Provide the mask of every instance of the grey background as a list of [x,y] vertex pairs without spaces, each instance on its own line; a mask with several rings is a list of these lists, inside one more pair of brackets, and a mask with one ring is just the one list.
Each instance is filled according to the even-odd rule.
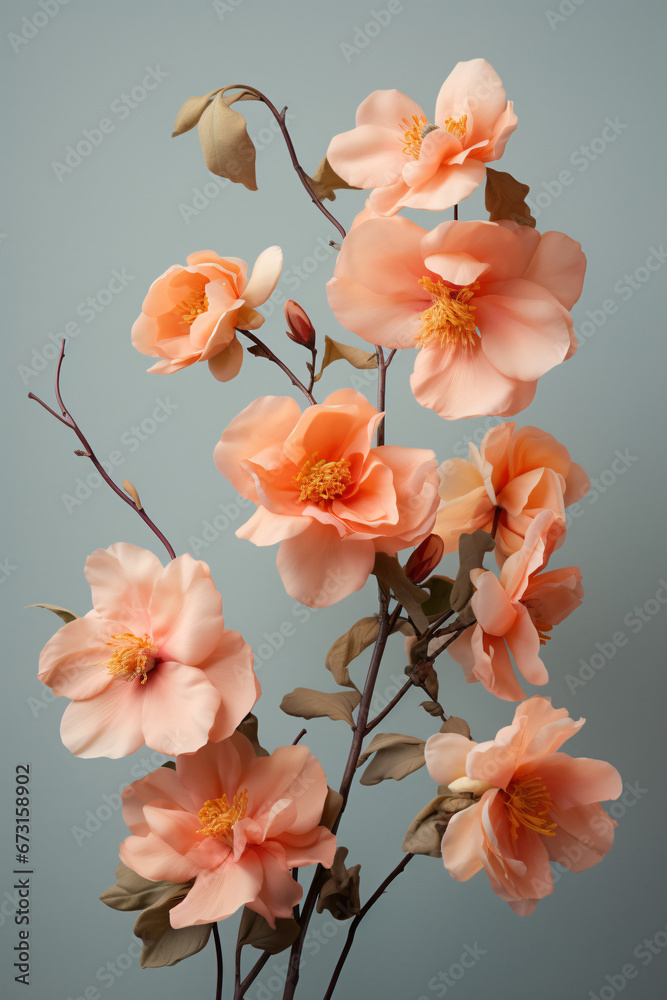
[[[123,539],[162,551],[140,521],[103,487],[68,511],[64,499],[92,469],[72,454],[75,437],[25,397],[29,390],[51,400],[53,337],[75,321],[62,381],[65,399],[101,458],[120,451],[117,477],[134,480],[146,506],[175,546],[209,561],[224,598],[226,620],[259,650],[288,621],[297,632],[257,665],[265,694],[258,708],[264,744],[290,743],[300,726],[275,707],[294,685],[330,686],[321,662],[328,643],[376,605],[373,587],[302,624],[279,584],[272,549],[259,550],[233,537],[246,512],[228,508],[231,523],[203,546],[204,527],[237,498],[212,465],[211,450],[227,422],[256,395],[291,391],[276,368],[248,357],[242,377],[224,387],[200,365],[170,377],[145,375],[147,360],[131,349],[129,332],[150,281],[194,250],[211,249],[253,260],[263,248],[278,242],[286,253],[282,295],[299,299],[323,332],[338,332],[323,293],[334,255],[313,267],[315,250],[336,236],[303,193],[262,107],[243,105],[258,143],[258,193],[217,185],[206,171],[195,133],[171,140],[172,120],[184,99],[228,83],[248,82],[290,108],[293,138],[304,166],[314,169],[333,134],[351,127],[357,104],[374,88],[397,87],[428,108],[457,60],[485,56],[500,73],[520,119],[500,166],[530,184],[541,230],[560,229],[581,241],[589,261],[585,290],[573,314],[584,345],[574,360],[542,378],[534,404],[516,419],[551,431],[601,484],[582,504],[554,565],[580,564],[587,595],[584,605],[557,630],[546,654],[553,702],[590,719],[569,751],[613,761],[628,785],[613,850],[602,864],[579,875],[565,872],[531,918],[518,918],[492,892],[483,873],[459,885],[433,859],[417,858],[363,925],[339,989],[340,996],[495,998],[658,998],[667,956],[643,951],[643,940],[667,943],[664,895],[664,607],[654,600],[667,573],[663,524],[656,516],[664,495],[664,269],[643,272],[630,295],[626,281],[665,240],[663,3],[590,0],[551,4],[520,2],[405,0],[386,26],[361,49],[363,26],[387,3],[312,0],[207,2],[70,0],[24,44],[13,39],[40,8],[37,3],[5,0],[2,10],[4,144],[8,167],[0,249],[4,266],[3,414],[7,511],[3,543],[2,792],[0,870],[3,996],[59,1000],[82,997],[214,996],[213,947],[172,969],[144,971],[127,957],[134,916],[107,910],[96,898],[111,882],[124,826],[119,811],[100,807],[130,780],[159,762],[148,750],[121,761],[75,759],[59,742],[61,709],[35,677],[38,653],[58,623],[43,611],[22,609],[35,601],[52,601],[84,614],[90,604],[81,566],[92,549]],[[361,868],[365,898],[398,861],[404,828],[434,792],[424,770],[402,783],[355,789],[340,836]],[[33,767],[32,987],[14,984],[12,962],[13,773],[24,760]],[[494,422],[477,419],[448,424],[416,404],[407,388],[411,359],[402,355],[390,371],[388,441],[434,447],[442,461]],[[464,682],[459,667],[443,658],[440,672],[444,704],[487,739],[510,720],[513,707]],[[300,996],[320,998],[347,930],[321,917],[307,946]],[[345,725],[314,720],[305,739],[337,785],[349,739]],[[115,128],[74,170],[58,179],[52,166],[105,116]],[[167,75],[123,120],[110,107],[144,78],[147,67]],[[89,323],[80,304],[106,287],[114,268],[133,277]],[[431,730],[415,698],[405,698],[390,729],[424,735]],[[377,685],[380,700],[402,683],[403,649],[395,639]],[[583,170],[581,149],[600,136],[608,117],[625,127]],[[453,987],[439,978],[475,943],[485,954]],[[249,1000],[266,1000],[275,990],[285,956],[272,960]],[[280,306],[263,329],[296,365],[300,352],[285,340]],[[582,667],[620,629],[628,640],[598,669]],[[340,195],[332,209],[349,224],[365,195]],[[607,299],[618,308],[600,324],[580,327]],[[481,216],[484,196],[479,192],[462,206],[462,218]],[[332,368],[325,387],[350,384],[352,369]],[[222,930],[229,971],[236,926],[233,918]],[[173,411],[163,423],[150,423],[159,399]],[[89,837],[79,831],[99,809],[104,819]],[[622,474],[611,471],[617,449],[628,457]],[[630,962],[637,973],[624,984],[618,974]],[[562,170],[569,170],[573,182],[557,191]],[[650,602],[639,628],[633,609]],[[422,225],[435,224],[436,215],[420,213]],[[594,679],[574,686],[580,670]]]

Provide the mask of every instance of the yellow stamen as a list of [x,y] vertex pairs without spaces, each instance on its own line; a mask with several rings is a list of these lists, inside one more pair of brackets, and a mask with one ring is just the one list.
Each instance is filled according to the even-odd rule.
[[105,665],[111,673],[126,681],[131,681],[141,676],[141,684],[146,683],[148,673],[155,665],[158,649],[153,640],[147,633],[141,638],[128,631],[124,633],[112,635],[106,644],[117,648]]
[[232,830],[237,821],[244,818],[247,810],[248,794],[247,788],[235,793],[231,807],[225,794],[219,798],[207,800],[198,813],[198,817],[202,824],[202,829],[197,831],[207,837],[216,837],[231,846],[233,839]]
[[307,460],[298,475],[292,479],[292,483],[300,489],[299,501],[310,502],[323,505],[342,495],[351,482],[350,463],[346,460],[327,462],[323,459],[316,461],[316,452],[312,461]]
[[455,290],[448,287],[440,280],[434,281],[427,275],[418,280],[422,288],[431,295],[433,305],[420,314],[421,328],[415,338],[415,345],[424,347],[434,339],[438,339],[441,347],[449,345],[473,348],[476,344],[476,324],[474,316],[475,306],[469,303],[474,294],[479,288],[478,283]]
[[461,141],[465,138],[466,132],[467,114],[463,114],[458,120],[451,117],[447,118],[443,126],[445,130]]
[[207,311],[209,306],[208,299],[204,291],[195,292],[193,296],[186,301],[183,305],[182,321],[191,326],[199,315]]
[[520,825],[543,836],[556,836],[557,824],[550,818],[550,811],[552,803],[550,794],[540,777],[534,777],[510,783],[503,795],[511,824],[513,840],[517,839]]
[[403,129],[404,153],[418,159],[420,154],[424,127],[429,124],[425,115],[418,116],[413,114],[409,120],[406,116],[401,120],[400,125]]

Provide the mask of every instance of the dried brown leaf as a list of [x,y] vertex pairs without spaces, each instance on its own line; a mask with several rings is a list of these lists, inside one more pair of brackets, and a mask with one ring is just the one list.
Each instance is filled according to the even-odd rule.
[[452,588],[450,601],[452,610],[459,612],[463,610],[472,598],[474,591],[474,587],[470,579],[471,570],[482,567],[485,553],[493,551],[495,547],[495,541],[489,533],[478,528],[475,532],[461,534],[459,538],[459,570]]
[[249,739],[253,746],[256,756],[261,757],[265,757],[270,755],[268,751],[260,745],[258,738],[258,719],[250,712],[237,727],[237,731]]
[[369,353],[355,347],[335,341],[325,335],[325,349],[320,370],[313,380],[319,381],[325,369],[333,362],[339,360],[345,360],[355,368],[364,370],[377,368],[377,355],[373,352]]
[[357,767],[361,767],[374,754],[374,758],[363,773],[359,783],[366,785],[373,785],[387,779],[400,780],[424,765],[424,740],[409,736],[389,733],[376,735],[359,759]]
[[301,927],[293,917],[283,918],[277,918],[275,929],[271,928],[265,918],[246,906],[243,911],[238,934],[237,947],[243,947],[248,945],[273,955],[280,953],[290,947],[298,936]]
[[328,717],[332,719],[346,721],[353,729],[354,721],[352,713],[361,700],[361,695],[357,690],[331,693],[299,687],[284,697],[280,706],[286,714],[306,719]]
[[140,962],[142,968],[156,968],[174,965],[186,958],[201,951],[207,944],[211,930],[211,924],[191,926],[175,929],[171,927],[169,914],[171,909],[182,901],[183,896],[177,895],[147,909],[136,920],[133,933],[143,941]]
[[214,174],[242,184],[251,191],[257,190],[255,170],[256,151],[253,143],[248,134],[245,120],[242,115],[229,106],[222,92],[219,92],[204,110],[198,122],[198,130],[207,168]]
[[367,648],[375,642],[379,631],[379,620],[376,616],[364,618],[355,623],[347,632],[336,640],[327,653],[325,665],[339,685],[356,689],[356,685],[351,679],[347,668],[350,662],[360,655]]
[[310,186],[317,197],[322,201],[326,199],[335,200],[335,196],[334,191],[340,189],[348,189],[357,190],[340,178],[331,166],[326,156],[321,162],[315,171],[312,177],[308,179]]
[[530,190],[529,186],[517,181],[510,173],[497,171],[487,166],[486,176],[485,199],[485,205],[489,215],[490,221],[509,220],[519,224],[534,228],[536,223],[525,200]]
[[360,913],[359,877],[360,864],[347,868],[344,863],[348,853],[348,848],[341,846],[337,848],[333,863],[329,873],[329,877],[321,888],[317,903],[317,912],[321,914],[326,908],[336,920],[345,920]]
[[68,623],[79,618],[79,616],[64,608],[47,603],[38,603],[36,604],[28,605],[27,608],[34,607],[42,608],[50,611],[58,616],[63,622]]
[[428,599],[428,591],[422,589],[410,581],[397,559],[379,551],[376,555],[373,573],[387,592],[387,588],[403,606],[414,623],[421,632],[425,631],[428,626],[428,620],[422,608],[423,603]]
[[194,96],[189,98],[185,101],[178,114],[174,126],[173,137],[183,134],[197,125],[204,111],[208,106],[212,99],[219,92],[219,88],[203,96]]

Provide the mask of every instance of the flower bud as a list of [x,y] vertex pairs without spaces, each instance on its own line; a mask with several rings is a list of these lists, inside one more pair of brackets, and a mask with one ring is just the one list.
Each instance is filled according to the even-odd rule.
[[308,316],[303,308],[296,302],[292,300],[288,300],[284,305],[284,311],[286,320],[289,328],[286,335],[294,342],[311,350],[315,342],[315,330]]
[[444,550],[444,542],[440,536],[431,534],[416,548],[410,556],[405,567],[406,574],[413,583],[419,584],[430,576],[441,561]]

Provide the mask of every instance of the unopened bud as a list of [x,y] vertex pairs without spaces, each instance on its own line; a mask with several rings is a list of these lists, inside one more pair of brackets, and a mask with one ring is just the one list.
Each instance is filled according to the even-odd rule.
[[410,556],[405,567],[405,573],[413,583],[419,584],[430,576],[441,561],[444,550],[444,542],[440,536],[431,534],[416,548]]
[[286,335],[294,342],[310,349],[314,346],[315,340],[315,330],[308,316],[303,308],[296,302],[292,300],[288,300],[284,305],[284,311],[286,320],[289,328]]
[[128,479],[123,479],[123,487],[126,493],[131,497],[135,504],[136,508],[140,511],[142,510],[142,506],[138,492],[132,483]]

